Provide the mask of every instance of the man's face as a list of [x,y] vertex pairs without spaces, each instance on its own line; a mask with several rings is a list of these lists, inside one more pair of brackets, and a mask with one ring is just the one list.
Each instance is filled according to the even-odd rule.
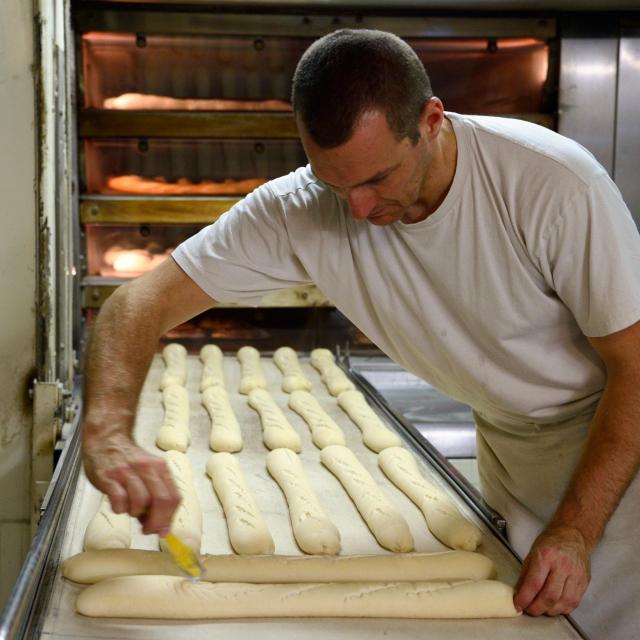
[[386,225],[399,221],[407,223],[415,222],[419,214],[411,209],[418,202],[427,174],[429,163],[429,154],[426,141],[422,135],[415,144],[407,137],[398,141],[390,129],[384,114],[379,111],[369,111],[361,116],[350,139],[338,147],[323,149],[315,145],[303,126],[299,126],[302,141],[308,156],[314,174],[338,195],[349,203],[352,215],[357,220],[366,220],[376,225]]

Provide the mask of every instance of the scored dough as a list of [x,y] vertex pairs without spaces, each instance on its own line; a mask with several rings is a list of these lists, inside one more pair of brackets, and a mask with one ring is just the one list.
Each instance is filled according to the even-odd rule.
[[87,551],[92,550],[119,549],[128,549],[131,544],[131,527],[130,516],[126,513],[117,514],[113,512],[108,496],[103,494],[99,508],[87,527],[85,533],[83,548]]
[[340,393],[337,400],[338,404],[350,417],[362,432],[363,441],[366,446],[376,452],[380,452],[386,448],[401,445],[402,441],[398,435],[387,428],[378,416],[368,404],[362,393],[356,390],[348,390]]
[[162,354],[166,367],[162,375],[160,385],[161,390],[170,385],[179,385],[184,386],[186,382],[187,372],[187,352],[184,346],[178,343],[171,343],[164,347]]
[[[164,455],[171,474],[181,496],[181,502],[173,516],[171,524],[170,531],[197,553],[201,550],[202,526],[202,512],[193,481],[191,465],[187,456],[177,451],[169,451]],[[161,537],[160,546],[163,551],[168,551],[165,541]]]
[[450,498],[440,489],[421,475],[415,459],[409,451],[400,447],[391,447],[379,453],[378,464],[388,478],[418,506],[423,513],[429,529],[438,540],[451,548],[474,551],[481,542],[482,535],[480,529],[464,518]]
[[289,397],[288,406],[305,420],[309,426],[314,444],[321,449],[331,444],[346,445],[345,437],[341,429],[323,409],[315,397],[307,391],[299,390],[291,393]]
[[290,424],[284,414],[275,402],[269,393],[263,389],[253,389],[248,396],[248,404],[259,413],[263,431],[263,442],[268,449],[287,448],[299,453],[302,449],[302,445],[300,437]]
[[186,388],[176,384],[172,384],[165,387],[162,392],[162,401],[165,409],[164,420],[162,425],[156,436],[156,445],[165,451],[176,450],[185,453],[190,443],[189,416],[189,396]]
[[[204,569],[202,579],[214,582],[290,583],[301,582],[345,582],[358,581],[365,577],[372,581],[425,581],[470,579],[477,580],[494,578],[497,574],[494,562],[483,554],[463,551],[443,551],[445,552],[338,556],[221,555],[208,555],[201,558]],[[116,549],[80,553],[66,559],[62,565],[62,573],[65,578],[79,583],[90,584],[109,578],[127,575],[182,575],[174,561],[166,555],[158,552],[134,549]]]
[[215,451],[236,452],[241,450],[243,445],[240,426],[231,406],[226,390],[221,386],[209,386],[202,392],[202,403],[205,407],[211,419],[211,428],[209,442],[210,448]]
[[249,394],[253,389],[267,389],[267,381],[262,370],[260,362],[260,354],[258,350],[250,346],[242,346],[237,353],[237,357],[241,364],[241,377],[239,385],[239,392],[245,395]]
[[321,373],[321,379],[332,396],[337,396],[343,391],[355,389],[354,385],[348,378],[340,367],[335,364],[335,358],[332,352],[327,349],[313,349],[310,355],[310,363]]
[[199,389],[202,393],[206,388],[214,386],[225,387],[223,361],[224,363],[224,356],[222,350],[216,345],[205,345],[200,352],[200,358],[203,364],[203,369]]
[[354,503],[369,528],[380,545],[392,551],[401,552],[411,551],[414,547],[414,542],[407,523],[399,512],[386,498],[370,474],[357,459],[353,452],[345,446],[331,445],[321,450],[320,455],[321,461],[339,480]]
[[321,506],[316,495],[308,484],[302,464],[297,455],[289,449],[281,448],[271,451],[267,456],[267,469],[283,491],[287,500],[294,537],[301,550],[309,554],[337,554],[340,549],[340,535],[334,524],[329,520]]
[[290,393],[297,390],[311,390],[312,385],[301,369],[297,354],[292,348],[286,346],[278,348],[274,353],[273,358],[274,362],[283,374],[282,389],[285,393]]
[[235,456],[229,453],[223,452],[210,455],[207,464],[207,473],[211,477],[213,486],[225,513],[230,542],[237,554],[272,554],[274,550],[274,543],[271,535],[254,498],[245,482],[240,466]]
[[100,582],[85,588],[76,599],[76,610],[83,615],[98,617],[184,619],[250,618],[259,617],[370,617],[393,618],[485,618],[518,616],[513,601],[513,588],[501,582],[491,580],[438,582],[370,582],[277,584],[211,583],[170,576],[128,576]]

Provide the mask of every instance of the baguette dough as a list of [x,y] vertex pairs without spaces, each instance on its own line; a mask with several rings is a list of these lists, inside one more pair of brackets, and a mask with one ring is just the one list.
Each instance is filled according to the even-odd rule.
[[378,457],[378,464],[388,478],[418,506],[423,513],[429,529],[437,539],[450,548],[474,551],[481,542],[482,535],[480,529],[464,518],[450,498],[440,489],[421,475],[415,459],[409,451],[400,447],[390,447],[381,452]]
[[235,456],[229,453],[222,452],[211,455],[207,463],[207,473],[211,477],[213,486],[225,513],[230,542],[237,554],[271,554],[275,551],[273,539],[258,507],[245,481],[239,464]]
[[[202,532],[202,512],[193,481],[191,465],[186,455],[177,451],[168,451],[165,456],[169,469],[181,496],[181,502],[173,516],[170,531],[178,537],[187,545],[197,553],[200,553]],[[160,546],[163,551],[168,551],[164,539],[160,538]]]
[[379,452],[389,447],[399,447],[403,442],[398,435],[387,428],[367,402],[362,393],[356,390],[348,390],[340,393],[337,400],[338,404],[350,417],[362,432],[364,444],[375,452]]
[[172,384],[165,387],[162,392],[162,400],[165,410],[164,421],[156,436],[156,445],[165,451],[172,450],[186,452],[191,440],[189,425],[189,396],[186,388],[176,384]]
[[[422,553],[334,556],[222,555],[210,555],[200,558],[205,570],[202,579],[213,582],[293,583],[298,582],[352,582],[360,580],[365,576],[372,581],[424,581],[468,579],[477,580],[495,578],[496,572],[495,565],[491,559],[479,553],[460,551],[447,551],[432,553]],[[79,583],[91,584],[105,579],[127,575],[182,575],[174,561],[167,555],[159,552],[134,549],[82,552],[66,559],[62,565],[62,576]]]
[[131,526],[130,517],[127,513],[115,514],[112,510],[109,498],[103,494],[98,510],[86,528],[83,547],[86,551],[93,550],[118,549],[128,549],[131,544]]
[[336,527],[328,518],[320,505],[317,497],[309,485],[301,462],[297,455],[289,449],[282,448],[271,451],[267,456],[267,468],[270,474],[278,484],[285,495],[288,505],[293,532],[296,542],[302,551],[309,554],[337,554],[340,549],[340,535]]
[[305,420],[309,426],[314,444],[321,449],[332,444],[343,445],[347,444],[343,433],[339,426],[333,420],[322,408],[320,404],[314,396],[306,391],[300,390],[291,393],[289,397],[288,406]]
[[202,392],[202,402],[210,416],[212,422],[209,440],[209,447],[215,451],[236,452],[241,450],[243,445],[240,427],[232,408],[226,391],[223,386],[209,386]]
[[203,364],[203,369],[199,389],[202,393],[206,388],[214,386],[225,387],[223,361],[224,363],[224,356],[222,351],[217,345],[205,345],[200,352],[200,358]]
[[169,619],[198,619],[288,617],[368,617],[391,618],[485,618],[518,616],[513,604],[513,587],[497,581],[410,582],[371,582],[278,584],[212,583],[170,576],[127,576],[104,581],[85,588],[76,599],[76,610],[85,616],[103,617]]
[[300,437],[290,424],[283,413],[268,392],[263,389],[253,389],[248,396],[248,404],[259,413],[263,430],[263,441],[266,447],[272,450],[278,448],[288,448],[299,453],[302,449],[302,445]]
[[332,352],[327,349],[313,349],[310,355],[310,363],[321,373],[321,379],[332,396],[337,396],[343,391],[356,389],[354,385],[348,378],[340,367],[335,364],[335,358]]
[[237,353],[237,357],[241,364],[241,377],[239,385],[239,392],[245,395],[249,394],[253,389],[267,389],[267,381],[263,373],[260,361],[260,352],[253,347],[249,346],[242,346]]
[[312,387],[311,383],[304,374],[300,366],[297,354],[292,348],[285,346],[276,350],[273,355],[274,362],[283,374],[282,389],[285,393],[290,393],[297,390],[303,390],[310,391]]
[[402,516],[385,497],[372,477],[357,459],[353,452],[345,446],[332,445],[323,449],[320,453],[321,461],[338,479],[345,489],[376,539],[380,545],[392,551],[401,552],[411,551],[414,547],[414,542],[407,523]]
[[184,346],[178,343],[171,343],[164,347],[162,354],[166,367],[162,375],[160,385],[161,391],[170,385],[179,385],[184,386],[186,382],[187,372],[187,352]]

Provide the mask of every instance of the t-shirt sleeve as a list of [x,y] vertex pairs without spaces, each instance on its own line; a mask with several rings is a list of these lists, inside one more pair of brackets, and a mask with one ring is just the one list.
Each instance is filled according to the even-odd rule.
[[260,187],[234,206],[216,221],[185,241],[176,248],[172,256],[181,268],[210,296],[218,302],[240,302],[251,305],[257,304],[264,295],[273,291],[310,282],[309,276],[292,249],[281,202],[273,193],[268,184]]
[[591,337],[601,337],[623,329],[640,320],[640,234],[614,182],[604,174],[596,178],[562,207],[559,216],[546,232],[545,253],[539,258],[544,276],[560,298],[572,312],[584,334]]

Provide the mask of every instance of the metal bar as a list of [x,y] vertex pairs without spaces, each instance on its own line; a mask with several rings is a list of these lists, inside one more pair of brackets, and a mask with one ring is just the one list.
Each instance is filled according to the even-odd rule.
[[97,138],[122,137],[212,138],[258,138],[297,139],[298,133],[294,118],[291,113],[256,112],[228,112],[150,111],[89,110],[82,111],[79,115],[79,132],[81,136]]
[[[20,573],[0,618],[0,640],[29,639],[38,637],[37,628],[40,624],[39,615],[43,601],[49,594],[48,586],[57,568],[57,553],[63,537],[60,532],[72,503],[75,485],[80,466],[80,411],[75,415],[73,434],[61,456],[53,479],[55,483],[46,509],[42,517]],[[75,400],[80,407],[80,398]]]
[[83,196],[80,203],[80,220],[82,224],[108,223],[149,224],[153,223],[164,224],[211,224],[242,198],[216,197],[179,197],[97,196]]

